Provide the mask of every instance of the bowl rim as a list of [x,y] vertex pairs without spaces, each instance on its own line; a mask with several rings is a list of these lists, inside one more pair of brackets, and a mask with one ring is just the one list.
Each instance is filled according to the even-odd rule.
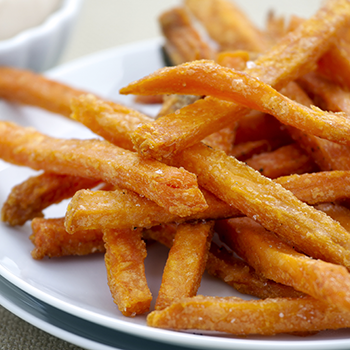
[[49,31],[51,27],[57,26],[61,22],[66,19],[68,19],[77,13],[78,10],[81,6],[84,0],[62,0],[62,1],[58,9],[52,13],[40,24],[36,26],[26,29],[15,35],[10,38],[4,40],[0,40],[0,51],[12,49],[17,46],[28,40],[32,40],[38,37],[47,31]]

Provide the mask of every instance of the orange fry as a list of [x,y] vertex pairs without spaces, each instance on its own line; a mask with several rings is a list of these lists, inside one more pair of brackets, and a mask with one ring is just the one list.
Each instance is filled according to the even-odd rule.
[[164,45],[166,52],[169,56],[172,64],[176,65],[182,63],[203,58],[214,58],[215,50],[212,48],[203,40],[198,32],[192,24],[187,11],[184,8],[178,7],[165,12],[160,16],[159,21],[162,33],[166,39],[165,45]]
[[42,134],[30,128],[21,127],[9,122],[0,122],[0,154],[2,159],[11,163],[28,166],[34,169],[40,169],[58,173],[99,179],[111,184],[131,189],[153,200],[176,215],[185,216],[206,209],[207,205],[202,194],[197,186],[196,176],[182,169],[177,169],[156,161],[143,159],[135,153],[117,147],[105,141],[95,140],[70,140],[53,138]]
[[350,232],[350,209],[344,206],[338,204],[330,203],[321,203],[323,204],[319,204],[315,207],[319,210],[321,210],[331,217],[335,220],[339,222],[346,230]]
[[[209,274],[220,279],[240,292],[244,294],[249,294],[260,298],[275,297],[298,297],[305,294],[297,291],[289,286],[283,285],[267,279],[259,275],[248,265],[241,259],[236,257],[223,246],[219,246],[214,242],[212,242],[210,248],[206,265],[206,269]],[[159,225],[143,231],[144,237],[155,240],[169,248],[172,246],[176,232],[176,225]]]
[[142,230],[138,229],[129,229],[125,230],[115,229],[113,230],[105,230],[103,233],[103,238],[106,250],[105,257],[105,261],[107,272],[108,284],[114,301],[124,316],[135,316],[149,311],[152,296],[147,284],[144,265],[144,260],[147,254],[145,244],[141,238]]
[[214,41],[218,43],[220,47],[220,51],[226,51],[232,49],[242,49],[254,51],[263,51],[266,47],[265,39],[262,33],[255,27],[241,10],[232,1],[220,0],[186,0],[185,5],[190,11],[201,23],[206,29],[209,35]]
[[169,253],[162,277],[162,281],[154,309],[162,309],[168,306],[175,300],[182,297],[188,297],[196,295],[198,290],[208,257],[208,252],[213,234],[213,230],[214,221],[194,224],[183,224],[178,226],[172,246]]
[[[273,115],[284,124],[291,125],[305,132],[339,143],[350,145],[350,122],[347,114],[326,112],[314,107],[309,108],[289,99],[261,81],[246,74],[216,64],[212,61],[201,60],[183,64],[175,67],[162,68],[156,72],[121,89],[121,93],[143,94],[166,93],[178,93],[183,94],[206,95],[229,101],[235,102],[249,108]],[[147,130],[147,124],[142,128]]]
[[[272,49],[259,57],[255,62],[254,66],[244,72],[256,78],[278,90],[287,84],[311,70],[317,61],[330,47],[336,34],[348,23],[350,16],[350,4],[347,0],[328,1],[313,17],[305,21],[292,32],[287,35]],[[161,118],[152,124],[152,130],[148,130],[146,134],[142,134],[143,127],[138,129],[140,135],[134,136],[134,141],[141,152],[155,158],[167,157],[174,152],[179,152],[184,149],[199,142],[208,135],[232,123],[247,113],[247,109],[232,103],[219,103],[213,98],[207,98],[198,101],[190,106],[184,108],[178,112]],[[203,117],[203,111],[215,111],[215,113],[207,113]],[[176,130],[174,137],[167,136]],[[150,145],[142,145],[147,141]],[[154,140],[148,141],[151,136]],[[178,144],[174,148],[174,143]]]
[[182,223],[186,221],[218,219],[218,218],[233,217],[241,214],[236,208],[228,206],[225,202],[220,200],[206,190],[202,190],[205,199],[208,205],[207,209],[190,216],[182,217],[172,214],[152,201],[140,196],[132,191],[118,189],[114,191],[90,191],[86,190],[78,191],[73,197],[67,208],[65,224],[68,232],[73,233],[81,229],[108,229],[116,227],[123,229],[137,227],[149,227],[164,223]]
[[244,214],[262,224],[265,228],[274,232],[288,241],[292,241],[295,247],[309,255],[350,268],[350,240],[349,233],[336,222],[323,213],[299,201],[291,192],[286,190],[280,185],[265,177],[245,164],[227,155],[220,151],[211,149],[200,143],[187,149],[172,159],[173,164],[180,164],[185,168],[197,174],[199,184],[227,203],[237,208]]
[[291,246],[285,243],[272,233],[266,230],[260,225],[248,218],[239,218],[222,221],[216,226],[221,239],[259,273],[266,278],[272,279],[277,282],[291,286],[300,291],[312,296],[316,299],[326,302],[344,311],[350,311],[350,275],[345,267],[333,264],[327,263],[321,260],[315,260],[295,251]]
[[262,300],[244,300],[233,297],[226,297],[196,296],[196,297],[180,299],[164,310],[157,310],[150,313],[147,318],[147,324],[152,327],[176,330],[204,330],[224,332],[237,335],[247,335],[251,334],[272,335],[281,333],[310,332],[331,329],[349,328],[350,324],[349,312],[342,312],[333,307],[312,298],[273,298]]
[[325,202],[332,202],[342,200],[349,198],[350,192],[350,171],[338,171],[328,171],[306,174],[298,174],[277,178],[274,181],[280,184],[285,188],[293,192],[294,195],[301,200],[310,204],[315,204]]
[[31,71],[8,67],[0,67],[0,97],[12,102],[30,105],[42,108],[55,113],[61,114],[67,117],[70,117],[71,111],[70,106],[70,102],[73,97],[77,97],[82,94],[86,94],[86,91],[75,89],[62,83],[54,81],[43,76],[32,72]]
[[35,247],[31,253],[33,258],[38,260],[42,259],[46,256],[50,258],[75,255],[84,255],[105,252],[104,244],[102,238],[102,231],[98,230],[80,230],[76,235],[71,235],[66,232],[64,225],[64,218],[54,219],[34,218],[31,225],[32,231],[30,238]]
[[310,156],[305,153],[297,144],[293,143],[279,148],[276,150],[255,155],[251,158],[245,160],[246,163],[254,169],[259,171],[263,175],[273,179],[282,176],[293,174],[300,174],[317,170],[317,168]]
[[1,220],[13,226],[18,225],[22,225],[27,221],[37,217],[43,217],[43,210],[52,204],[58,203],[65,199],[72,197],[77,190],[91,188],[97,185],[101,181],[74,176],[54,174],[52,173],[44,173],[37,176],[33,176],[26,180],[22,183],[12,188],[11,192],[1,208]]

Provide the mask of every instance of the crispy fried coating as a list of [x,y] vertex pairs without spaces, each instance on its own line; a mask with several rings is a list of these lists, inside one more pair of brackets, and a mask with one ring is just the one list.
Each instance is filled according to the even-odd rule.
[[116,229],[103,231],[103,240],[106,248],[105,259],[105,263],[107,271],[108,284],[114,301],[124,316],[135,316],[149,311],[152,296],[147,284],[145,273],[144,263],[147,253],[144,241],[142,239],[142,230],[138,229],[128,229],[124,230]]
[[196,295],[204,272],[208,256],[208,252],[213,234],[213,221],[201,222],[194,224],[183,224],[178,226],[172,246],[169,253],[163,273],[162,280],[155,306],[155,309],[162,309],[168,306],[174,301],[179,298],[186,297],[190,297]]
[[159,23],[162,33],[166,40],[164,45],[166,52],[170,58],[172,64],[176,65],[182,63],[203,58],[214,58],[216,50],[210,46],[207,42],[202,39],[201,36],[193,25],[187,11],[181,7],[176,7],[163,13],[159,18]]
[[0,97],[9,101],[39,107],[55,113],[61,114],[69,118],[71,113],[70,103],[72,98],[86,93],[85,91],[74,88],[57,81],[52,80],[28,70],[24,70],[16,68],[6,67],[0,67]]
[[[120,90],[121,93],[130,94],[178,93],[183,94],[206,95],[233,102],[274,116],[284,124],[291,125],[305,132],[339,143],[350,145],[350,122],[347,114],[326,112],[314,107],[309,108],[288,98],[261,81],[246,74],[218,65],[212,61],[202,60],[183,64],[175,67],[166,67],[159,70],[142,79],[130,84]],[[144,133],[148,133],[148,128],[146,124],[141,127]]]
[[43,217],[43,210],[53,204],[58,203],[73,196],[75,192],[81,189],[85,189],[94,187],[101,182],[99,180],[84,178],[77,176],[64,175],[49,173],[46,172],[37,176],[32,176],[17,186],[13,187],[8,197],[4,203],[1,210],[1,220],[12,226],[22,225],[27,221],[37,217]]
[[[259,57],[251,68],[245,70],[244,72],[270,85],[277,90],[311,70],[317,61],[331,46],[336,33],[348,24],[350,16],[350,4],[345,0],[327,2],[315,15],[305,21],[292,32],[288,33],[279,43]],[[234,104],[219,104],[212,98],[205,98],[175,113],[159,119],[152,125],[152,129],[147,131],[152,135],[139,133],[133,140],[137,147],[142,153],[155,158],[166,157],[197,143],[210,134],[221,129],[236,120],[247,114],[248,110]],[[215,113],[207,113],[203,119],[203,111],[215,111]],[[173,131],[177,133],[172,137],[168,137]],[[142,131],[143,126],[138,130]],[[174,148],[174,143],[178,144]]]
[[320,210],[324,212],[335,220],[339,222],[346,230],[350,232],[350,209],[342,205],[335,203],[322,203],[315,206],[318,210]]
[[125,189],[117,189],[114,191],[92,191],[86,190],[78,191],[73,197],[67,208],[65,223],[68,232],[74,233],[82,228],[87,229],[104,229],[116,227],[121,228],[145,227],[146,228],[160,224],[176,222],[177,223],[182,223],[186,221],[205,220],[215,219],[229,217],[234,217],[241,214],[237,209],[229,206],[206,190],[201,190],[209,207],[206,210],[190,216],[182,217],[172,214],[152,201],[133,192]]
[[30,238],[35,247],[32,251],[31,254],[33,258],[39,260],[49,256],[49,258],[76,255],[86,255],[96,253],[101,253],[105,252],[102,230],[81,230],[74,235],[71,235],[66,232],[64,225],[64,218],[50,219],[38,218],[34,218],[31,223],[32,231]]
[[328,171],[306,174],[296,174],[275,179],[275,182],[279,183],[285,188],[293,192],[293,194],[301,200],[310,204],[315,204],[325,202],[341,201],[349,197],[350,191],[350,171],[336,171]]
[[247,216],[253,218],[267,229],[272,231],[289,241],[293,241],[294,246],[305,253],[316,258],[350,267],[349,233],[336,222],[323,213],[300,201],[289,191],[285,190],[282,186],[265,177],[245,164],[227,155],[220,151],[211,149],[202,144],[198,144],[185,150],[180,154],[173,158],[173,162],[179,164],[198,175],[198,184],[210,191],[225,202],[234,206]]
[[221,239],[254,268],[259,273],[265,277],[280,283],[288,285],[315,298],[338,308],[343,311],[350,311],[350,275],[345,267],[325,262],[321,260],[316,260],[297,252],[289,245],[284,242],[271,232],[267,231],[260,225],[248,218],[238,218],[219,222],[216,226]]
[[271,335],[282,333],[288,333],[346,328],[350,326],[349,312],[342,312],[331,306],[310,297],[306,298],[271,298],[263,300],[244,300],[233,297],[226,297],[196,296],[196,297],[180,299],[164,310],[157,310],[150,313],[147,318],[147,324],[152,327],[177,330],[205,330],[225,332],[237,335],[246,335],[250,334]]
[[83,124],[99,136],[119,147],[132,151],[134,150],[132,141],[129,134],[139,126],[146,123],[153,122],[152,118],[148,117],[141,113],[124,106],[104,101],[90,94],[86,94],[73,98],[71,102],[71,106],[72,112],[71,117]]
[[220,0],[186,0],[185,5],[189,10],[205,28],[210,37],[217,43],[219,44],[219,51],[226,51],[232,49],[243,49],[253,51],[262,51],[267,47],[263,33],[256,28],[247,17],[245,13],[238,8],[238,6],[230,1]]
[[99,179],[111,184],[131,189],[153,200],[174,214],[184,216],[206,209],[207,205],[204,198],[197,185],[196,176],[182,169],[171,167],[157,161],[143,159],[134,152],[128,151],[113,145],[106,141],[95,140],[57,139],[42,134],[30,128],[24,128],[9,122],[0,122],[0,150],[1,158],[11,163],[28,166],[34,169],[41,169],[52,172]]
[[274,179],[278,177],[293,174],[299,174],[311,172],[318,170],[318,169],[313,160],[298,144],[295,143],[278,148],[277,150],[254,155],[250,158],[245,160],[246,163],[254,169],[258,171],[265,176]]

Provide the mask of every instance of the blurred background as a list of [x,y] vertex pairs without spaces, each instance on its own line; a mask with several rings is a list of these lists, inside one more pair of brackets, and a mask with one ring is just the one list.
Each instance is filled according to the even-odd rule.
[[[174,6],[182,4],[182,0],[84,0],[81,12],[67,47],[61,59],[61,63],[98,51],[119,45],[142,40],[159,36],[158,17],[162,12],[169,9]],[[317,10],[322,0],[263,0],[236,0],[235,2],[245,11],[247,12],[252,20],[260,26],[264,24],[267,11],[273,8],[277,14],[282,15],[288,13],[293,13],[303,17],[308,17]]]

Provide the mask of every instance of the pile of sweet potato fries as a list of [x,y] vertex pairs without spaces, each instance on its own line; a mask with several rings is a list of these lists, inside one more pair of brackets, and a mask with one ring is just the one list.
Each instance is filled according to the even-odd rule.
[[[32,105],[69,117],[83,124],[100,137],[87,140],[54,138],[10,122],[0,121],[0,157],[7,162],[43,171],[13,188],[2,208],[2,221],[13,226],[32,221],[33,259],[103,253],[111,295],[123,316],[133,316],[146,313],[148,326],[179,330],[192,329],[228,332],[235,335],[291,333],[313,334],[317,331],[350,327],[350,0],[329,0],[309,19],[293,17],[287,19],[269,15],[264,29],[257,29],[231,0],[184,0],[183,5],[161,14],[159,21],[165,40],[164,49],[173,66],[165,67],[122,88],[119,93],[138,95],[137,100],[146,103],[162,101],[159,116],[152,118],[132,109],[56,82],[31,72],[5,67],[0,67],[0,97],[10,102]],[[154,310],[150,310],[152,295],[148,287],[144,264],[149,241],[157,241],[170,248]],[[197,294],[204,270],[243,293],[258,297],[252,301],[234,297],[202,296]],[[44,218],[43,210],[52,204],[71,198],[64,218]],[[198,29],[198,22],[207,31],[206,37]]]

